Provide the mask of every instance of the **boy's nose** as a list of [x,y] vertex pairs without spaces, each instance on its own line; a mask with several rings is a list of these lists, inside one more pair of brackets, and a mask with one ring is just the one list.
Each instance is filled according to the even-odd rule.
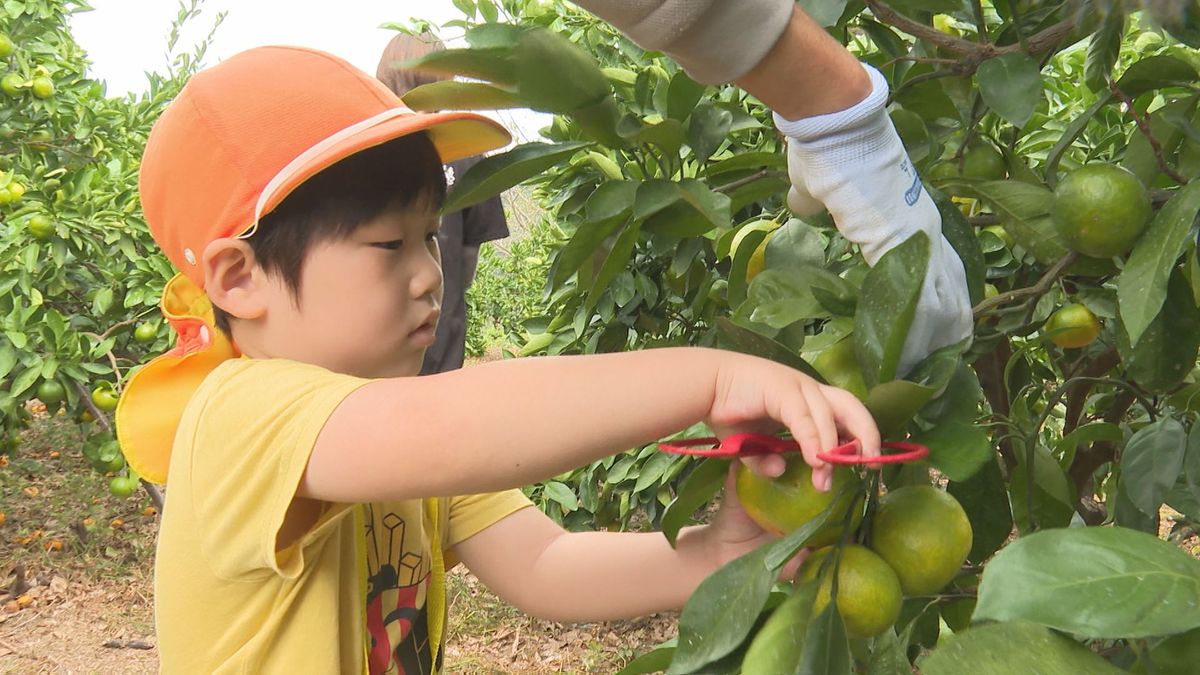
[[416,267],[410,281],[412,297],[420,299],[432,295],[440,296],[440,292],[443,282],[443,275],[440,260],[440,255],[435,251],[421,255],[416,263]]

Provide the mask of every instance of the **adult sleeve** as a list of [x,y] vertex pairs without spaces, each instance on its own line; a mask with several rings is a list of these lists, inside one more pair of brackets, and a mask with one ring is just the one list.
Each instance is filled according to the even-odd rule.
[[760,62],[780,38],[794,9],[794,0],[576,0],[576,4],[610,23],[643,48],[669,53],[696,81],[708,84],[721,84],[739,79]]

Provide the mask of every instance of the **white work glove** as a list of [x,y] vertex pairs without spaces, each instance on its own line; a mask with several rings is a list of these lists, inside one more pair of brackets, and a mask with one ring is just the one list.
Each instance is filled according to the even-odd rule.
[[761,61],[782,35],[794,10],[794,0],[575,0],[575,4],[605,20],[645,49],[665,52],[680,64],[694,80],[707,84],[722,84],[742,77]]
[[788,196],[789,207],[799,215],[811,215],[827,208],[844,237],[859,246],[868,264],[873,266],[886,252],[919,231],[925,232],[931,244],[928,269],[910,331],[900,358],[899,373],[905,374],[931,352],[964,339],[974,332],[971,308],[963,263],[941,232],[941,218],[937,207],[922,185],[885,108],[888,92],[888,82],[878,70],[864,64],[874,87],[866,99],[840,112],[791,121],[774,114],[777,128],[787,136],[789,172],[793,187]]

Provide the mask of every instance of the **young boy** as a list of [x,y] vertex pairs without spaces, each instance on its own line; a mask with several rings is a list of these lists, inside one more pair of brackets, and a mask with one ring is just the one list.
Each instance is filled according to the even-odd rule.
[[[705,575],[767,540],[729,490],[713,523],[683,530],[673,550],[660,534],[565,533],[514,489],[705,420],[716,431],[788,429],[799,441],[816,483],[828,488],[830,470],[815,455],[842,437],[858,438],[869,456],[878,453],[878,431],[855,397],[764,359],[707,349],[665,349],[623,354],[512,360],[416,379],[436,328],[441,286],[435,235],[444,185],[441,163],[504,145],[508,134],[482,117],[462,113],[412,114],[379,82],[329,54],[297,48],[252,49],[196,75],[163,115],[149,138],[141,170],[142,203],[155,240],[181,272],[164,290],[163,311],[179,335],[176,349],[144,366],[128,384],[118,411],[118,427],[129,464],[145,478],[170,484],[156,560],[156,621],[163,672],[435,672],[440,669],[445,615],[444,570],[461,561],[504,599],[529,613],[559,620],[612,619],[680,607]],[[782,469],[775,457],[760,468],[769,475]]]

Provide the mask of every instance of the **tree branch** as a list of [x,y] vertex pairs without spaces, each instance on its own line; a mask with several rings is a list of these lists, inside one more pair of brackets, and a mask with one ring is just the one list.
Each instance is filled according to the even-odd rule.
[[1025,52],[1035,57],[1055,48],[1077,25],[1076,18],[1072,16],[1029,37],[1022,43],[998,47],[987,41],[976,43],[945,33],[904,16],[881,0],[865,0],[866,5],[877,20],[948,51],[959,54],[963,57],[952,68],[954,74],[965,77],[974,73],[981,63],[992,58],[1010,53]]
[[[90,393],[79,382],[74,383],[81,400],[97,421],[110,433],[115,433],[113,426],[106,413],[98,408],[92,401]],[[160,490],[153,484],[143,479],[139,481],[156,507],[159,514],[163,513],[164,503],[164,497]]]
[[993,309],[1014,300],[1039,296],[1047,292],[1066,269],[1077,260],[1079,256],[1078,252],[1071,251],[1051,267],[1033,286],[1011,290],[980,302],[973,310],[973,315],[977,319]]
[[1164,156],[1161,144],[1153,134],[1147,119],[1138,113],[1134,104],[1130,97],[1117,86],[1116,82],[1110,82],[1109,86],[1112,93],[1123,102],[1126,111],[1133,119],[1137,127],[1150,145],[1160,170],[1180,185],[1185,185],[1189,180],[1168,164]]

